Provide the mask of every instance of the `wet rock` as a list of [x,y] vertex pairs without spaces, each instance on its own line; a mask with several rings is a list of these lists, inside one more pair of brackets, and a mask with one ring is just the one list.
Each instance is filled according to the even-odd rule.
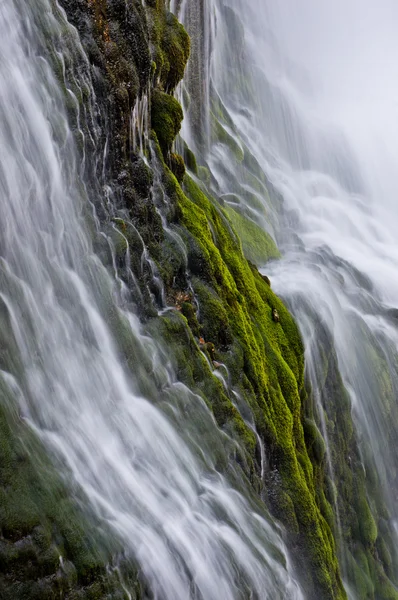
[[152,126],[157,136],[164,156],[166,157],[170,151],[175,138],[180,130],[183,117],[182,108],[176,99],[172,96],[161,91],[157,90],[153,92],[151,108],[151,118]]
[[185,164],[183,158],[178,154],[171,153],[169,159],[170,167],[176,178],[179,183],[182,183],[185,173]]

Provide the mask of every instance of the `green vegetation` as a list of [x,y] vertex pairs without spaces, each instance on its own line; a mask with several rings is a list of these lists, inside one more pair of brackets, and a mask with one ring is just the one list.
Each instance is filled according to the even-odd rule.
[[[303,394],[303,350],[299,333],[291,316],[260,275],[243,257],[240,244],[227,217],[214,200],[206,196],[190,178],[184,180],[184,194],[176,187],[176,193],[182,213],[181,221],[193,238],[189,243],[189,266],[194,277],[193,284],[197,296],[204,334],[215,346],[221,360],[228,366],[232,385],[239,390],[251,408],[256,422],[257,430],[266,443],[270,457],[271,471],[268,484],[271,508],[290,530],[292,536],[303,549],[304,564],[313,564],[313,593],[321,593],[324,598],[344,598],[331,531],[316,502],[312,466],[308,456],[301,421],[301,408],[300,393]],[[272,318],[272,308],[277,308],[281,321],[276,324]],[[274,494],[275,478],[277,502]]]
[[173,14],[166,10],[164,6],[164,0],[153,0],[148,3],[148,11],[150,23],[151,38],[154,64],[154,80],[156,85],[168,92],[172,93],[183,76],[190,52],[190,39],[184,28]]
[[[167,328],[163,336],[175,359],[178,376],[191,388],[201,392],[214,414],[219,426],[236,435],[246,454],[247,476],[253,481],[252,467],[256,461],[254,436],[221,388],[219,382],[210,385],[208,369],[198,357],[198,343],[193,336],[199,336],[215,348],[214,358],[227,366],[231,384],[249,406],[255,419],[257,430],[265,442],[270,461],[267,485],[270,506],[276,516],[284,522],[294,543],[301,548],[301,567],[311,564],[314,570],[305,577],[307,586],[313,595],[321,592],[324,598],[345,598],[340,578],[332,532],[317,503],[312,465],[308,455],[301,420],[301,395],[305,397],[303,378],[304,357],[301,339],[295,323],[285,307],[256,269],[243,256],[240,241],[227,214],[216,200],[206,195],[187,174],[181,188],[165,164],[158,149],[158,159],[163,166],[163,184],[172,202],[177,208],[179,233],[186,243],[189,270],[194,297],[184,299],[184,304],[193,304],[190,311],[185,305],[186,325],[175,319],[167,319]],[[312,444],[317,450],[319,461],[324,453],[320,434],[317,430]],[[280,318],[277,324],[272,317],[273,308],[277,310]]]
[[264,265],[269,260],[279,258],[280,254],[273,240],[270,235],[266,233],[263,229],[247,216],[238,212],[229,206],[225,206],[225,210],[232,224],[240,239],[245,257],[258,266]]
[[[0,433],[0,519],[1,536],[0,541],[0,597],[5,600],[39,600],[61,598],[85,600],[99,600],[107,598],[126,600],[126,596],[121,591],[120,579],[116,571],[111,576],[105,568],[121,550],[105,531],[102,524],[82,512],[47,457],[43,447],[23,423],[15,412],[8,409],[7,390],[1,382]],[[138,592],[136,571],[130,564],[122,574]]]
[[180,129],[183,116],[182,108],[178,102],[174,97],[159,90],[154,90],[152,95],[151,116],[152,127],[156,133],[163,153],[166,158],[176,137]]
[[[219,201],[206,192],[212,177],[206,166],[198,166],[194,155],[186,146],[182,151],[192,179],[185,171],[184,159],[172,151],[184,115],[178,101],[171,95],[183,75],[190,52],[190,39],[181,24],[166,10],[164,0],[147,0],[145,9],[140,0],[86,0],[61,0],[68,15],[80,32],[90,60],[101,117],[109,130],[105,179],[115,194],[115,204],[108,214],[102,204],[99,213],[121,277],[131,285],[130,272],[136,277],[142,296],[141,317],[148,332],[162,343],[179,379],[202,398],[212,412],[219,427],[234,440],[234,457],[246,483],[265,500],[273,515],[283,523],[309,599],[345,600],[334,541],[341,534],[348,548],[344,558],[347,574],[361,598],[372,600],[398,600],[398,593],[390,581],[393,550],[381,502],[367,489],[353,429],[350,402],[340,376],[331,340],[320,326],[325,420],[335,472],[334,484],[326,473],[326,445],[319,428],[320,418],[304,385],[304,351],[299,331],[290,313],[255,267],[280,256],[272,238],[241,209]],[[92,600],[125,598],[116,574],[105,569],[119,551],[93,517],[80,513],[78,491],[75,498],[55,472],[42,446],[3,401],[0,405],[0,596],[6,600],[59,598]],[[255,210],[262,207],[258,198],[267,193],[267,182],[256,160],[237,138],[223,106],[212,106],[211,131],[213,139],[226,146],[245,175],[249,206]],[[106,316],[127,367],[150,371],[152,365],[144,363],[128,328],[110,300]],[[131,113],[138,98],[149,95],[152,136],[144,156],[135,155],[131,142]],[[267,454],[265,481],[261,481],[257,438],[246,424],[232,396],[214,373],[222,364],[227,369],[229,388],[251,413]],[[384,360],[371,345],[366,350],[374,359],[376,377],[383,383],[385,413],[396,418],[392,384]],[[160,292],[153,289],[153,275],[143,268],[142,254],[146,248],[162,280],[169,310],[159,317],[152,299]],[[181,241],[184,249],[164,230],[153,188],[159,178],[167,205],[162,216]],[[140,597],[136,571],[127,559],[123,574],[130,588]],[[155,383],[147,392],[149,399],[156,394]],[[340,516],[340,534],[336,526],[336,506]],[[96,152],[104,154],[105,136]],[[231,14],[231,27],[240,27]],[[229,469],[220,459],[219,470]],[[272,319],[275,309],[280,319]]]

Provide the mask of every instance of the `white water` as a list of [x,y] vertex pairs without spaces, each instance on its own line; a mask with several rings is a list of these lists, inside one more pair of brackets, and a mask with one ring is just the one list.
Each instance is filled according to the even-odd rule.
[[[364,449],[368,444],[393,519],[397,517],[395,478],[397,469],[395,449],[390,446],[398,432],[390,429],[388,402],[396,403],[396,362],[398,334],[396,323],[385,311],[398,306],[398,247],[395,233],[398,211],[396,199],[397,144],[398,138],[396,81],[398,70],[393,58],[398,46],[393,26],[398,16],[396,3],[385,0],[381,3],[371,2],[334,3],[328,7],[310,1],[304,9],[294,2],[280,11],[270,10],[264,17],[287,55],[308,73],[308,85],[296,67],[291,76],[283,65],[270,76],[271,83],[281,90],[289,105],[293,106],[304,135],[298,142],[305,147],[307,156],[303,162],[301,153],[296,154],[296,165],[281,151],[279,167],[268,172],[285,196],[287,207],[296,211],[295,230],[304,245],[301,249],[287,247],[284,262],[273,270],[275,288],[292,302],[300,321],[304,316],[298,298],[305,298],[329,327],[334,339],[341,373],[351,396],[354,412]],[[377,379],[376,364],[369,361],[366,346],[378,349],[386,358],[393,387],[389,399]],[[290,126],[287,118],[279,135],[286,134]]]
[[[303,140],[309,157],[308,164],[296,166],[287,161],[280,170],[270,171],[271,177],[286,194],[288,206],[297,212],[295,229],[304,245],[300,250],[288,247],[282,265],[272,269],[274,285],[290,302],[309,342],[313,333],[307,327],[305,301],[309,303],[332,333],[342,376],[351,398],[365,468],[377,472],[379,491],[390,511],[388,526],[395,548],[398,549],[397,456],[395,442],[398,434],[396,417],[398,372],[397,367],[398,337],[397,321],[389,310],[398,307],[398,247],[396,233],[398,212],[396,180],[398,157],[396,150],[398,140],[397,67],[394,57],[398,48],[394,27],[398,17],[398,6],[390,0],[379,1],[336,3],[327,8],[311,1],[303,11],[294,1],[288,11],[268,11],[268,22],[286,53],[307,69],[311,79],[310,90],[296,74],[296,81],[282,69],[274,74],[273,83],[282,89],[289,102],[295,106],[300,120],[311,134]],[[388,382],[378,366],[377,355],[384,358]],[[314,363],[308,343],[308,363]],[[392,562],[397,567],[396,553]]]
[[[213,89],[213,97],[220,97],[232,122],[230,132],[255,156],[264,173],[283,198],[283,209],[278,195],[269,198],[236,162],[227,146],[210,139],[211,152],[202,154],[213,174],[215,190],[240,201],[259,223],[271,222],[284,259],[264,268],[263,272],[270,276],[273,288],[286,299],[300,325],[306,346],[308,371],[322,418],[324,407],[320,384],[322,371],[317,322],[331,332],[342,377],[351,399],[357,438],[368,477],[376,479],[378,491],[389,510],[388,528],[394,544],[398,548],[397,523],[398,516],[397,455],[398,330],[395,310],[398,306],[397,176],[398,170],[398,40],[396,33],[398,6],[394,0],[354,0],[331,2],[289,0],[282,2],[255,0],[213,0],[207,3],[207,14],[212,23],[211,51],[202,59]],[[195,135],[191,122],[185,124],[181,135],[195,148]],[[241,26],[232,29],[228,8],[233,8]],[[397,553],[392,562],[397,570]],[[186,16],[188,0],[181,14]]]
[[[93,251],[89,234],[97,220],[84,217],[90,206],[74,144],[74,138],[67,121],[62,93],[49,65],[52,38],[61,51],[63,39],[68,39],[82,65],[86,63],[76,36],[54,4],[46,0],[0,0],[0,167],[1,225],[0,248],[0,294],[4,323],[10,323],[9,337],[2,331],[2,347],[8,348],[11,359],[3,365],[5,382],[12,382],[21,417],[35,430],[63,467],[64,475],[78,483],[92,506],[137,561],[154,598],[178,600],[193,598],[208,600],[302,598],[301,593],[293,578],[279,531],[254,499],[244,496],[231,467],[231,482],[216,467],[216,463],[228,471],[228,452],[233,453],[234,443],[218,430],[204,402],[176,381],[165,355],[152,339],[143,335],[136,316],[116,306],[117,286]],[[120,336],[127,341],[132,372],[126,368],[118,344]],[[75,107],[79,105],[72,88],[66,93]],[[75,135],[84,141],[84,133],[77,128]]]

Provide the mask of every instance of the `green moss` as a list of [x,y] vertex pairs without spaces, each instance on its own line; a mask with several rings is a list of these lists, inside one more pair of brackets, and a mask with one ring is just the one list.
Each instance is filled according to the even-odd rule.
[[167,348],[167,354],[171,359],[178,379],[184,383],[192,390],[202,396],[213,412],[218,425],[238,440],[245,455],[245,462],[252,464],[254,459],[256,444],[255,436],[249,427],[244,422],[241,416],[226,394],[222,385],[218,378],[214,377],[207,361],[194,338],[186,320],[179,312],[175,312],[156,320],[149,324],[149,329]]
[[357,553],[356,557],[356,561],[350,552],[347,561],[347,568],[351,584],[353,585],[358,597],[364,600],[373,600],[374,598],[375,587],[369,570],[369,566],[365,554]]
[[211,179],[211,174],[208,168],[204,166],[199,166],[197,170],[197,174],[199,178],[206,186],[210,185]]
[[268,234],[252,220],[228,206],[225,206],[225,210],[235,229],[241,241],[243,252],[246,258],[257,265],[262,265],[270,259],[280,258],[280,254],[275,243],[269,234]]
[[151,119],[152,127],[156,133],[161,148],[164,156],[166,157],[170,151],[175,138],[180,130],[183,114],[181,107],[177,100],[173,97],[159,90],[155,90],[152,96],[151,105]]
[[170,156],[169,163],[171,171],[173,172],[178,182],[181,183],[183,180],[185,173],[185,165],[182,156],[172,153]]
[[222,124],[218,119],[218,118],[212,115],[212,135],[215,141],[225,145],[232,153],[239,164],[244,160],[244,152],[243,148],[234,136],[229,130],[227,126]]
[[[316,502],[312,466],[307,453],[300,413],[300,392],[303,388],[303,347],[296,325],[286,309],[257,271],[243,258],[240,243],[228,218],[215,201],[205,195],[189,177],[184,177],[184,196],[177,186],[175,192],[181,212],[181,221],[196,243],[189,248],[189,264],[196,268],[199,263],[207,281],[194,280],[194,289],[199,303],[199,321],[207,335],[214,343],[219,356],[227,362],[233,385],[239,386],[253,411],[258,431],[266,442],[271,462],[280,475],[279,493],[280,501],[279,516],[301,541],[307,559],[314,567],[314,588],[326,598],[345,598],[339,575],[332,534]],[[280,320],[277,324],[272,318],[272,308],[278,309]],[[317,440],[319,455],[324,451]],[[220,417],[220,413],[213,407],[214,412]],[[222,335],[228,331],[227,339]]]
[[183,302],[181,309],[181,313],[187,320],[189,326],[194,336],[200,337],[201,332],[201,328],[198,322],[196,314],[194,308],[191,303],[187,302]]
[[190,52],[190,39],[183,26],[172,13],[166,10],[163,3],[159,3],[153,6],[148,6],[152,46],[153,60],[156,66],[154,78],[161,88],[170,93],[172,93],[183,76]]
[[393,575],[392,571],[392,567],[393,563],[391,553],[389,549],[385,540],[380,536],[377,539],[376,544],[377,554],[383,566],[388,577]]
[[218,349],[228,347],[232,340],[232,333],[227,314],[222,302],[212,289],[207,286],[199,279],[194,279],[193,283],[195,293],[199,307],[199,316],[202,327],[202,333],[205,339],[215,344]]
[[[331,336],[314,317],[319,355],[318,363],[320,383],[324,410],[323,416],[327,431],[331,460],[333,467],[333,481],[328,477],[322,477],[322,467],[313,451],[316,438],[313,429],[314,414],[311,410],[311,403],[305,404],[310,416],[304,420],[305,438],[316,473],[318,502],[325,517],[329,522],[321,491],[323,489],[326,501],[338,511],[338,518],[333,518],[336,524],[334,530],[339,542],[339,549],[342,559],[342,564],[347,580],[354,578],[351,586],[361,598],[378,599],[375,587],[379,570],[394,582],[394,574],[389,567],[394,546],[389,535],[389,527],[383,527],[383,520],[379,517],[386,514],[384,504],[378,493],[380,487],[377,471],[369,460],[370,451],[363,442],[360,453],[355,437],[351,415],[351,407],[348,395],[341,378]],[[378,378],[378,387],[384,382],[387,395],[391,392],[389,378],[383,376],[385,366],[382,358],[372,371],[372,377]],[[377,360],[377,353],[365,344],[361,349]],[[350,552],[355,558],[356,566],[351,565]],[[365,472],[363,465],[369,465]]]
[[368,503],[366,497],[361,495],[357,500],[356,505],[356,509],[358,516],[359,528],[362,541],[365,546],[371,546],[375,543],[377,536],[377,526],[374,519]]
[[139,159],[131,163],[130,168],[131,177],[133,182],[134,188],[138,195],[142,198],[148,199],[153,182],[153,174],[151,170],[141,157]]
[[326,451],[326,447],[325,442],[319,430],[314,421],[309,419],[305,419],[303,424],[305,437],[307,448],[311,450],[315,461],[320,462],[322,461],[325,455]]
[[391,582],[387,577],[383,571],[380,565],[376,565],[376,583],[375,598],[378,600],[398,600],[398,590]]
[[[0,524],[2,535],[0,542],[0,597],[6,599],[60,598],[66,590],[84,600],[92,598],[91,588],[95,587],[98,599],[110,592],[116,593],[119,586],[118,582],[106,572],[106,567],[119,548],[115,542],[110,542],[104,531],[101,532],[95,519],[81,512],[47,458],[44,450],[39,442],[13,412],[5,410],[3,402],[0,411]],[[60,556],[65,567],[60,569]],[[2,385],[3,401],[6,390]]]
[[270,505],[275,516],[278,519],[285,524],[290,534],[297,535],[299,534],[299,527],[296,516],[294,504],[290,496],[283,490],[280,484],[277,486],[273,487],[269,494]]
[[187,167],[193,174],[197,175],[198,173],[198,168],[196,158],[193,152],[189,148],[185,142],[184,144],[184,148],[183,155],[185,163]]
[[166,89],[172,92],[183,77],[185,69],[190,53],[190,39],[183,26],[172,13],[168,12],[166,16],[161,45],[164,53],[165,60],[163,68],[162,78]]
[[328,524],[331,531],[334,532],[335,530],[335,517],[332,505],[327,499],[321,486],[318,486],[317,493],[319,506],[322,514]]

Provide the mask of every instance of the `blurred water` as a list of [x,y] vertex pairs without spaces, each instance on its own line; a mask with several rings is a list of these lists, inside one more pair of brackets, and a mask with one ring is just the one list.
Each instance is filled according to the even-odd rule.
[[[0,0],[0,290],[2,327],[1,341],[7,360],[2,363],[5,383],[11,383],[22,418],[38,433],[66,477],[78,484],[93,507],[137,562],[154,599],[179,599],[302,598],[301,592],[293,577],[279,528],[273,525],[265,510],[240,485],[227,464],[234,445],[218,428],[204,402],[176,380],[165,353],[148,335],[144,335],[136,316],[117,304],[119,287],[93,251],[91,238],[99,224],[83,179],[91,157],[82,163],[76,151],[76,140],[84,153],[95,147],[98,130],[89,108],[94,102],[86,60],[75,31],[66,22],[64,13],[50,0]],[[133,126],[139,128],[133,144],[142,145],[143,107],[137,105]],[[60,82],[53,73],[53,64],[60,66],[57,75],[75,76],[73,87]],[[121,339],[128,346],[131,371],[125,366],[120,348]],[[65,108],[66,100],[75,117],[72,131]],[[230,480],[216,468],[218,464],[231,471]],[[82,106],[79,91],[89,100]],[[80,116],[91,127],[80,127]],[[110,201],[105,189],[104,202]]]
[[[397,572],[398,466],[397,442],[398,434],[398,338],[397,321],[398,293],[397,192],[396,175],[398,171],[398,75],[396,26],[398,19],[398,5],[392,0],[319,2],[315,0],[278,2],[258,0],[207,0],[201,3],[211,24],[201,67],[209,80],[210,95],[204,92],[199,100],[208,107],[199,114],[213,122],[206,144],[197,144],[197,102],[189,76],[181,95],[190,119],[183,127],[182,136],[212,170],[212,187],[228,203],[271,231],[283,254],[283,259],[262,269],[271,279],[273,288],[286,299],[300,326],[306,345],[307,372],[318,407],[318,417],[324,424],[325,401],[320,330],[327,331],[334,343],[341,376],[351,399],[357,437],[368,482],[387,508],[386,526],[393,541],[392,571]],[[189,20],[190,0],[186,0],[180,12],[193,36],[200,38],[198,24]],[[213,127],[217,120],[231,136],[227,142]],[[245,159],[239,158],[231,138],[244,149]],[[333,463],[328,468],[333,477]]]

